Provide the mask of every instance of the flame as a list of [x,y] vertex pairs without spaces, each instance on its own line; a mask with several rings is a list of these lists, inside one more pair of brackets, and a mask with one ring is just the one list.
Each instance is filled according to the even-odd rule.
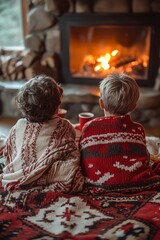
[[147,67],[148,65],[149,57],[145,55],[143,57],[143,63],[144,67]]
[[94,55],[88,55],[84,57],[84,62],[87,63],[91,64],[95,64],[95,60],[93,56]]
[[84,57],[81,67],[81,74],[84,74],[85,76],[104,77],[106,73],[106,72],[113,71],[116,69],[118,71],[123,71],[127,73],[132,73],[136,76],[140,74],[144,75],[146,70],[148,66],[149,56],[148,56],[144,54],[139,58],[138,59],[135,53],[134,55],[134,52],[130,53],[121,51],[116,49],[112,50],[107,52],[102,55],[95,55],[89,54]]
[[111,53],[112,56],[116,56],[117,55],[119,51],[117,50],[113,50]]
[[116,55],[118,54],[118,50],[114,50],[110,53],[105,53],[107,54],[103,55],[96,59],[96,61],[98,64],[97,63],[94,69],[95,71],[106,70],[110,69],[110,65],[109,63],[111,59],[111,57],[117,56]]

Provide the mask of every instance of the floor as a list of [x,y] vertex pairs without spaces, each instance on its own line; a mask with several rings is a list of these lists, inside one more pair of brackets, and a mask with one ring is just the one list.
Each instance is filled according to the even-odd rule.
[[[0,116],[0,133],[5,134],[3,135],[7,135],[8,134],[11,127],[16,123],[18,119],[16,118],[10,117],[6,117]],[[155,128],[146,126],[144,126],[146,133],[146,135],[151,136],[155,136],[160,137],[160,127]]]
[[151,136],[153,136],[160,137],[160,127],[154,127],[156,128],[145,126],[147,127],[144,126],[146,134],[146,135]]
[[0,116],[0,133],[5,134],[3,135],[7,135],[8,134],[11,127],[16,123],[18,119],[17,118],[9,117],[4,117]]

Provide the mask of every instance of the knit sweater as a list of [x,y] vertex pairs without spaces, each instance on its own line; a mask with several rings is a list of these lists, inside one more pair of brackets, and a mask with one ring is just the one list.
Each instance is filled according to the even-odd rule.
[[82,130],[82,135],[80,140],[81,162],[85,179],[86,186],[95,186],[111,190],[139,190],[160,185],[160,177],[155,174],[149,165],[149,154],[146,147],[145,133],[141,124],[132,121],[129,115],[125,115],[121,116],[113,116],[96,118],[86,124]]
[[56,116],[51,120],[44,123],[31,123],[24,119],[20,119],[10,131],[4,150],[4,156],[5,166],[3,170],[2,181],[2,186],[6,189],[16,189],[34,186],[43,186],[50,185],[50,187],[53,191],[70,192],[76,192],[81,191],[83,187],[84,179],[81,172],[79,151],[75,142],[75,131],[74,129],[68,120]]

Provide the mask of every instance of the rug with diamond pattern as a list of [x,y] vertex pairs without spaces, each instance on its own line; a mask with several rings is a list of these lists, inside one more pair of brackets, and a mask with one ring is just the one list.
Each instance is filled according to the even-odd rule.
[[110,193],[97,195],[90,194],[85,191],[83,193],[76,195],[70,195],[52,192],[47,189],[37,188],[9,193],[1,191],[0,196],[0,239],[13,240],[40,239],[47,240],[58,239],[56,240],[64,239],[68,240],[73,239],[90,240],[88,239],[127,240],[132,240],[136,239],[143,240],[160,240],[160,192],[156,191],[148,191],[131,194]]

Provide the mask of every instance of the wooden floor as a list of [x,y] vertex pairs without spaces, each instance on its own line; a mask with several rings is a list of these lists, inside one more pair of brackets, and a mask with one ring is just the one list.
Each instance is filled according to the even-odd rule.
[[160,127],[154,127],[156,128],[150,127],[145,127],[144,125],[145,131],[147,136],[153,136],[160,137]]
[[[17,118],[9,117],[4,117],[0,116],[0,133],[5,134],[3,135],[7,135],[8,134],[11,127],[16,123],[18,119]],[[157,128],[155,127],[156,128],[145,126],[144,126],[146,133],[146,135],[151,136],[155,136],[160,137],[160,129],[158,126]]]
[[5,134],[3,135],[7,135],[8,134],[11,127],[16,123],[18,119],[16,118],[8,117],[4,117],[0,116],[0,133]]

